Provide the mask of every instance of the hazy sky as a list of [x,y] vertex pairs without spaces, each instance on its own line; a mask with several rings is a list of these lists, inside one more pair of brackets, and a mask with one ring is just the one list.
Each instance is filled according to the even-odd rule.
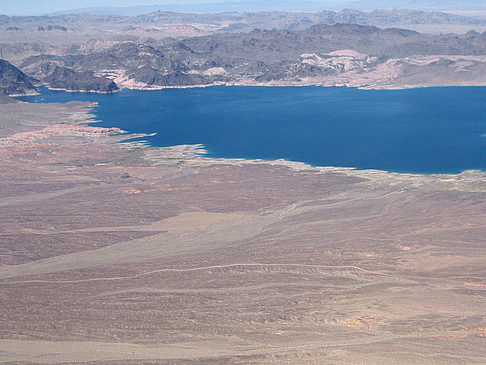
[[41,14],[64,10],[84,8],[86,7],[111,6],[149,5],[163,3],[162,1],[157,2],[157,0],[0,0],[0,14],[16,15]]
[[[15,15],[37,15],[66,10],[84,8],[95,7],[114,6],[119,7],[123,6],[146,5],[182,4],[199,4],[203,3],[223,1],[224,0],[0,0],[0,14]],[[325,4],[328,0],[316,0]],[[350,0],[338,0],[344,2]],[[265,0],[260,0],[263,4]]]

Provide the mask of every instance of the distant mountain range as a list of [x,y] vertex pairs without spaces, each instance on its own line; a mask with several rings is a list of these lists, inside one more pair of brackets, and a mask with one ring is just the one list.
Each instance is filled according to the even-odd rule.
[[[0,16],[0,58],[11,62],[26,74],[54,89],[108,93],[122,88],[151,89],[208,85],[342,85],[375,88],[432,85],[486,85],[486,19],[439,12],[394,9],[366,12],[355,10],[308,12],[237,12],[208,14],[159,11],[135,16],[85,14],[17,17]],[[6,64],[4,89],[7,94],[15,93],[16,81],[22,79],[21,75]],[[441,32],[427,33],[422,31],[423,26],[435,28]],[[460,34],[444,30],[461,28]]]
[[[23,30],[48,32],[57,31],[56,33],[79,30],[82,26],[93,28],[103,26],[117,27],[130,25],[143,26],[189,25],[197,29],[205,26],[220,31],[250,31],[254,29],[304,29],[315,24],[333,24],[340,23],[349,24],[372,25],[386,27],[399,27],[425,25],[447,25],[486,26],[486,18],[464,16],[435,11],[431,12],[412,10],[376,10],[369,12],[347,9],[342,11],[301,12],[297,13],[289,12],[248,12],[210,13],[206,14],[194,13],[180,13],[165,11],[160,11],[134,16],[82,14],[71,14],[51,16],[25,17],[12,17],[0,15],[0,29],[17,33]],[[130,31],[130,28],[123,28],[123,32]]]
[[460,1],[452,0],[344,0],[311,1],[285,0],[280,1],[274,0],[259,1],[255,0],[247,0],[245,1],[217,1],[202,3],[188,3],[178,2],[170,4],[147,6],[109,7],[98,7],[84,8],[52,13],[48,15],[63,15],[73,13],[84,13],[104,15],[110,14],[115,15],[138,15],[158,11],[188,12],[197,13],[236,12],[281,11],[301,12],[329,10],[337,11],[345,9],[352,9],[361,10],[396,9],[440,11],[486,11],[486,2],[482,0],[464,0]]

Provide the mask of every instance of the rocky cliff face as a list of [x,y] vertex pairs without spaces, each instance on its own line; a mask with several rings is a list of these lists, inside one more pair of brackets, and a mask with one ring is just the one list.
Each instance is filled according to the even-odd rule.
[[0,94],[5,95],[22,95],[35,93],[36,89],[33,83],[35,81],[10,63],[4,60],[0,59]]
[[92,72],[86,71],[77,72],[69,68],[57,66],[43,80],[53,89],[61,89],[71,91],[82,91],[104,93],[111,93],[118,90],[117,86],[113,81],[102,76],[95,76]]

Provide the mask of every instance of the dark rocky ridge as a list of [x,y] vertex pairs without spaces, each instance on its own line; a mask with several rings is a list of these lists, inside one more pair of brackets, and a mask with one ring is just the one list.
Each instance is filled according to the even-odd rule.
[[[237,83],[244,79],[253,82],[286,81],[299,82],[300,78],[338,76],[353,68],[359,74],[376,70],[388,60],[441,55],[474,57],[486,55],[486,33],[470,32],[460,35],[453,34],[437,35],[424,34],[409,30],[392,28],[382,29],[377,27],[352,24],[339,24],[331,25],[317,24],[305,30],[255,30],[249,33],[218,34],[181,40],[169,39],[159,43],[152,41],[141,43],[128,42],[116,44],[110,48],[89,52],[79,46],[73,46],[63,55],[43,55],[29,57],[19,65],[24,71],[56,88],[110,92],[117,88],[106,79],[92,77],[94,73],[117,79],[122,75],[124,80],[131,80],[132,84],[127,83],[120,86],[133,87],[134,83],[140,88],[202,85],[220,83]],[[346,48],[364,54],[365,59],[338,59],[335,63],[329,53]],[[450,79],[459,83],[461,77],[469,78],[473,73],[459,73]],[[320,60],[303,60],[302,55],[315,54]],[[472,63],[476,73],[482,74],[483,65]],[[408,67],[398,67],[412,73],[416,65]],[[443,74],[439,64],[437,77]],[[446,83],[449,79],[445,78],[439,82]]]
[[434,35],[424,34],[409,30],[392,28],[382,29],[377,27],[346,24],[329,25],[319,24],[302,31],[276,30],[255,30],[247,34],[243,33],[189,38],[181,42],[197,52],[211,53],[217,56],[228,56],[258,59],[264,61],[275,61],[285,59],[294,59],[304,52],[329,52],[339,49],[351,49],[374,56],[383,57],[400,57],[414,55],[456,54],[467,55],[479,55],[486,54],[486,32],[482,34],[474,32],[463,35],[450,34],[446,35]]
[[0,95],[3,95],[5,101],[5,96],[12,95],[19,95],[30,94],[36,92],[36,89],[34,85],[35,80],[32,79],[10,63],[4,60],[0,59]]
[[[117,85],[111,80],[101,76],[99,77],[94,76],[92,72],[86,71],[77,72],[69,68],[57,66],[43,79],[51,89],[60,89],[72,91],[83,91],[103,93],[111,93],[118,90]],[[45,71],[50,67],[44,67]]]

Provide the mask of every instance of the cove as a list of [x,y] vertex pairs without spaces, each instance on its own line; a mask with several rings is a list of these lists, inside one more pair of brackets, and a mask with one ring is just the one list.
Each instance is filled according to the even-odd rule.
[[171,89],[153,91],[127,90],[108,95],[53,91],[43,88],[40,95],[18,98],[24,101],[38,102],[96,101],[100,104],[94,111],[102,127],[118,127],[132,133],[157,133],[145,139],[153,146],[168,146],[184,144],[203,144],[210,157],[260,159],[272,160],[281,158],[321,166],[353,167],[359,169],[376,169],[394,172],[429,173],[456,173],[470,169],[486,170],[486,87],[449,87],[396,90],[363,90],[351,88],[295,87],[222,87]]

